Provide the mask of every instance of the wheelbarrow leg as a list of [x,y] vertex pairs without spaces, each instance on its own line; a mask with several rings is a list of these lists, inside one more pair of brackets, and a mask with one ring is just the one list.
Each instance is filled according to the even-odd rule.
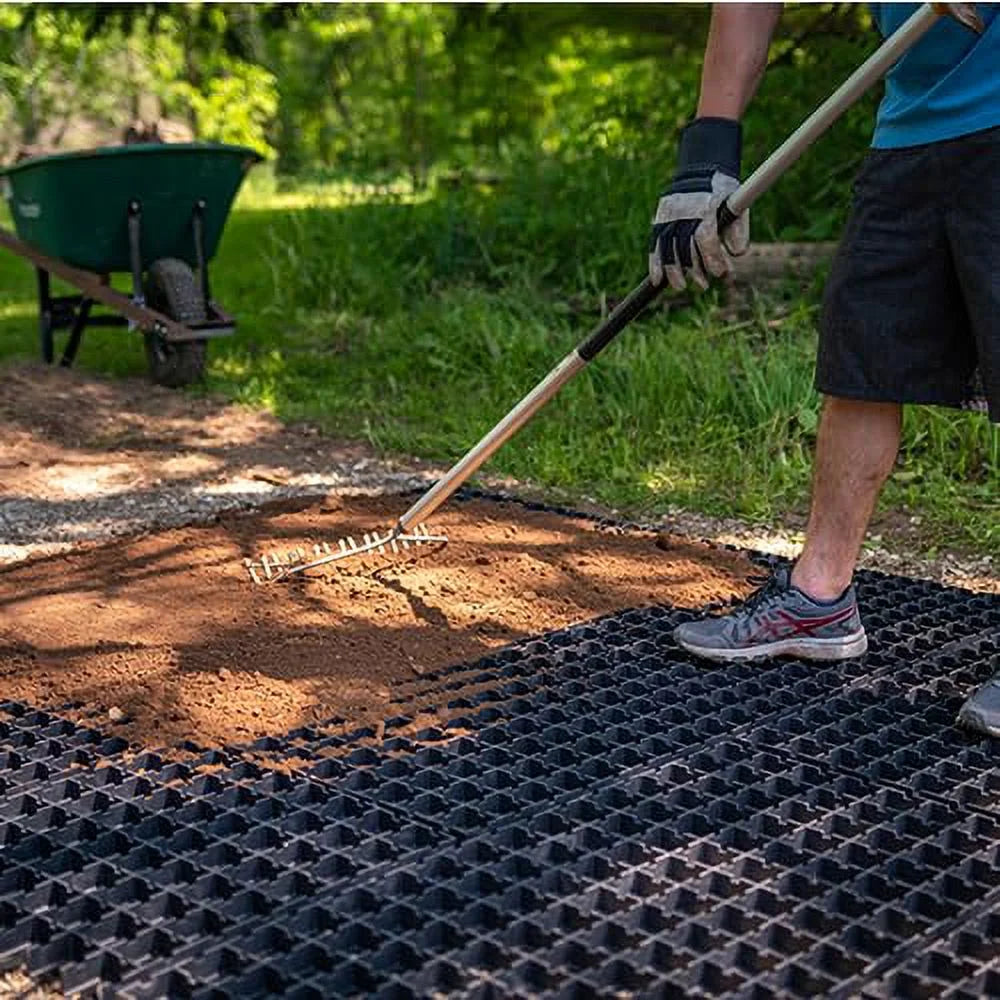
[[39,303],[39,329],[41,350],[43,359],[48,365],[54,361],[54,345],[53,328],[54,322],[52,301],[50,291],[50,277],[49,272],[41,267],[36,267]]
[[138,305],[145,305],[145,299],[142,276],[143,272],[141,256],[141,203],[133,199],[128,205],[128,231],[130,250],[130,260],[133,286],[132,301]]
[[195,248],[197,271],[198,278],[206,316],[211,315],[209,278],[207,262],[204,250],[204,216],[206,205],[205,200],[201,199],[195,203],[192,215],[192,224]]
[[81,342],[84,329],[88,321],[91,309],[94,304],[94,299],[84,298],[75,314],[69,337],[60,362],[61,367],[70,367],[74,360]]

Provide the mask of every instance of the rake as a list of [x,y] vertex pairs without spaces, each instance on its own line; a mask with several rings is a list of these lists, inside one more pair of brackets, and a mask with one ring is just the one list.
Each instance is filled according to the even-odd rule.
[[[429,543],[445,544],[448,539],[444,533],[431,534],[424,523],[486,461],[604,349],[660,294],[667,282],[655,286],[646,278],[623,300],[591,334],[566,357],[488,433],[402,515],[390,530],[364,537],[360,544],[351,539],[342,539],[334,546],[316,545],[311,559],[302,549],[293,550],[284,560],[264,557],[257,561],[245,560],[254,583],[272,582],[324,565],[373,553],[393,553]],[[720,232],[751,207],[828,128],[905,54],[943,15],[953,16],[967,27],[976,30],[972,5],[925,3],[824,102],[740,186],[719,209],[718,219]]]
[[397,555],[407,553],[411,548],[429,543],[446,544],[448,539],[444,533],[432,533],[425,524],[416,524],[413,529],[401,528],[398,522],[395,528],[382,534],[364,533],[360,543],[350,536],[342,538],[333,546],[328,543],[317,543],[312,546],[313,551],[311,560],[306,549],[299,547],[282,553],[278,552],[263,555],[256,560],[245,558],[244,563],[253,582],[258,585],[278,581],[284,577],[345,559],[375,553],[381,555]]

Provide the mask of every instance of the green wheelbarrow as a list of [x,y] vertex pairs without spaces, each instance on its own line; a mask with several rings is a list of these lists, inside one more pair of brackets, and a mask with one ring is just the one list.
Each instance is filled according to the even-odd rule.
[[[0,245],[33,263],[37,272],[42,357],[51,364],[55,355],[54,332],[70,330],[60,364],[71,365],[87,326],[123,326],[143,332],[151,379],[160,384],[179,387],[202,377],[208,339],[233,334],[236,322],[211,299],[208,270],[233,201],[248,169],[262,158],[253,149],[220,144],[190,143],[186,144],[136,144],[31,158],[0,172],[0,182],[17,234],[0,228]],[[77,288],[81,294],[54,296],[49,289],[52,275]],[[131,294],[113,289],[110,276],[118,271],[131,275]],[[97,304],[113,312],[93,313]]]

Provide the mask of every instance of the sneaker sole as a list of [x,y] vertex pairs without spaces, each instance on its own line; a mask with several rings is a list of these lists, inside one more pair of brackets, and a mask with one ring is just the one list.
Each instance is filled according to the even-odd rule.
[[959,713],[956,719],[956,725],[962,729],[980,736],[986,736],[992,738],[1000,738],[1000,726],[990,726],[980,714],[975,712],[966,712],[964,707]]
[[703,658],[718,662],[741,662],[783,656],[793,656],[809,660],[832,661],[855,658],[864,654],[868,647],[867,634],[863,631],[847,637],[830,639],[810,638],[791,638],[747,648],[720,649],[713,647],[703,647],[678,639],[678,643],[682,648]]

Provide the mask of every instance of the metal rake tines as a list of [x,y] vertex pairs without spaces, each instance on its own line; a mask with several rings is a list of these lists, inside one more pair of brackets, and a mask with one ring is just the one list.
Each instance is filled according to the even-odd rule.
[[304,548],[298,547],[283,553],[277,552],[263,555],[256,560],[246,558],[244,564],[253,582],[259,585],[276,582],[290,575],[352,557],[361,557],[373,553],[381,555],[394,555],[403,554],[420,545],[431,543],[447,543],[448,537],[443,533],[434,533],[424,524],[417,524],[413,530],[401,531],[397,528],[385,533],[364,533],[360,542],[349,536],[342,538],[333,546],[326,542],[314,544],[311,559]]

